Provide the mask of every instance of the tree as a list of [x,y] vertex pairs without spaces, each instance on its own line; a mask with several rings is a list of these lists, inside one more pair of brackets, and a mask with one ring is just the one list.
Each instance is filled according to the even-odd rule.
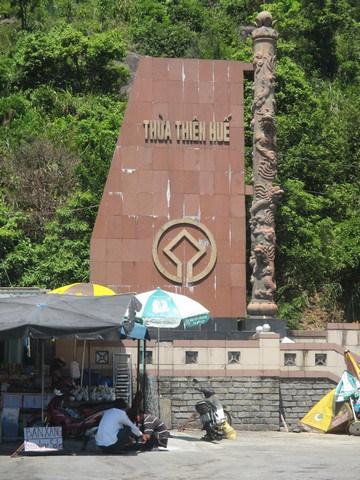
[[89,193],[76,192],[63,208],[59,208],[54,219],[47,224],[44,240],[33,247],[32,262],[31,268],[24,269],[22,277],[19,281],[22,286],[35,286],[47,288],[55,288],[62,285],[75,282],[87,282],[89,277],[89,255],[90,239],[98,205],[93,195]]
[[19,210],[26,211],[28,216],[28,227],[33,238],[40,236],[47,221],[52,218],[57,208],[61,207],[69,194],[76,185],[74,173],[74,169],[78,159],[61,146],[57,147],[45,138],[39,138],[30,142],[22,143],[13,154],[11,158],[5,159],[5,165],[1,165],[4,176],[7,180],[3,187],[6,189],[8,201]]
[[11,258],[19,247],[22,244],[27,241],[26,236],[22,228],[27,219],[25,215],[21,212],[10,208],[5,201],[3,195],[1,195],[0,200],[0,279],[1,285],[7,286],[16,285],[22,272],[23,264],[18,261],[11,261]]
[[39,4],[39,0],[11,0],[11,6],[15,8],[17,12],[17,14],[21,21],[21,27],[24,31],[25,30],[29,28],[29,17],[30,13],[34,12],[34,11]]
[[125,51],[120,32],[116,30],[87,36],[70,25],[62,25],[52,28],[48,33],[40,32],[28,34],[20,38],[16,49],[15,58],[17,72],[15,82],[20,88],[27,89],[35,88],[41,85],[50,85],[56,88],[69,89],[74,92],[85,91],[99,91],[112,92],[117,90],[128,80],[128,71],[126,67],[116,62],[122,60]]

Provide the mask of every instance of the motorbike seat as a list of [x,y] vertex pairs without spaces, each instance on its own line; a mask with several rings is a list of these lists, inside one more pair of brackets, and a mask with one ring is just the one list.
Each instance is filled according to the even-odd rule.
[[209,413],[211,410],[212,412],[212,405],[208,402],[203,400],[196,403],[195,408],[197,412],[201,415],[203,415]]

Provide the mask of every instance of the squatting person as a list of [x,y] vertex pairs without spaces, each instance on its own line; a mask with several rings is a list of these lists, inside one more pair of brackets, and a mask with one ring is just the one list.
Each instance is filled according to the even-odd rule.
[[97,433],[95,437],[96,445],[100,447],[105,453],[120,453],[134,445],[136,443],[134,439],[138,440],[142,439],[142,443],[146,443],[147,438],[129,418],[125,410],[127,406],[123,400],[119,399],[115,402],[115,407],[105,411],[100,422]]
[[137,418],[137,422],[145,436],[146,442],[142,449],[146,450],[150,450],[153,448],[162,447],[167,448],[168,440],[170,434],[165,424],[157,417],[148,413],[140,412]]

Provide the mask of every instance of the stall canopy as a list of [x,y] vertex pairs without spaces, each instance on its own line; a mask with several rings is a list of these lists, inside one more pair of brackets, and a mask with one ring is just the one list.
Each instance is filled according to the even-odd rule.
[[53,290],[48,293],[53,294],[62,294],[82,296],[99,296],[116,295],[115,291],[103,285],[92,283],[82,283],[78,282],[72,284],[66,285]]
[[[45,294],[36,296],[22,297],[15,297],[0,299],[0,337],[15,337],[30,336],[35,338],[62,337],[74,335],[80,338],[110,333],[114,331],[119,332],[120,326],[127,335],[134,327],[133,322],[128,319],[124,321],[124,316],[127,309],[131,310],[134,298],[132,294],[92,297],[67,295],[53,295]],[[134,313],[128,317],[136,317]]]

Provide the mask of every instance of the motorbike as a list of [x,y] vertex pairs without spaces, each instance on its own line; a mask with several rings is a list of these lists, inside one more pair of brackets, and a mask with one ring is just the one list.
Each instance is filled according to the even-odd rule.
[[[57,395],[49,402],[44,421],[45,425],[52,426],[61,426],[64,438],[88,438],[95,433],[103,414],[106,409],[112,408],[112,404],[108,403],[93,405],[83,404],[76,407],[70,407],[66,405],[69,398],[67,395]],[[33,418],[29,421],[28,426],[35,426],[41,424],[41,420],[38,416]]]
[[[204,397],[204,400],[200,400],[195,404],[195,408],[200,417],[202,428],[206,433],[203,439],[209,441],[220,440],[224,438],[224,426],[226,422],[230,425],[232,424],[232,418],[230,412],[224,409],[221,403],[216,396],[214,391],[210,389],[197,387],[194,386],[194,389],[201,393]],[[199,380],[193,379],[193,384],[198,384]]]

